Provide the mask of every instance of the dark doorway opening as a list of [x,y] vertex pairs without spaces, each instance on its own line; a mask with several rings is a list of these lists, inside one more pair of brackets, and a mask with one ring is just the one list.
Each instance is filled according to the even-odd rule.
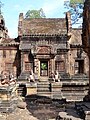
[[20,84],[18,88],[18,95],[21,96],[25,97],[27,93],[27,89],[25,84]]
[[84,60],[75,60],[75,70],[76,72],[74,73],[83,74],[84,72]]

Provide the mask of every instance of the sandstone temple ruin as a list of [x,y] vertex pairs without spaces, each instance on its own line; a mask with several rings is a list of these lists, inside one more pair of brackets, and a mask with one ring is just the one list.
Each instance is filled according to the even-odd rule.
[[[16,90],[18,95],[27,95],[34,94],[47,96],[52,98],[53,99],[60,99],[65,98],[72,101],[75,100],[83,100],[84,96],[87,95],[89,82],[89,59],[86,52],[86,48],[83,47],[84,43],[85,45],[87,44],[86,40],[85,43],[84,41],[87,36],[85,35],[83,38],[83,44],[82,41],[82,37],[84,33],[81,28],[72,28],[71,23],[71,18],[69,13],[67,11],[65,18],[35,18],[37,19],[32,18],[32,19],[24,17],[23,13],[19,13],[18,30],[18,34],[17,38],[13,39],[8,36],[8,31],[6,27],[5,26],[5,21],[2,15],[0,15],[0,72],[1,80],[3,76],[4,77],[9,78],[9,75],[13,74],[12,75],[17,78],[16,81]],[[57,79],[52,76],[57,74]],[[30,79],[30,75],[34,76],[32,77],[34,78]],[[84,23],[83,26],[85,26]],[[87,11],[88,7],[86,10]],[[85,14],[86,16],[86,11]]]

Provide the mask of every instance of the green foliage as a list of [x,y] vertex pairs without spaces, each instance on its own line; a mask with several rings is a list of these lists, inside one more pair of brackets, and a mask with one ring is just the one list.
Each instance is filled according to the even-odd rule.
[[83,4],[84,2],[84,0],[70,0],[70,4]]
[[42,70],[46,70],[47,68],[47,64],[45,63],[41,63],[41,68]]
[[84,3],[84,0],[70,0],[70,5],[69,3],[70,7],[72,7],[73,9],[77,9],[77,8],[81,9]]
[[71,14],[72,24],[76,24],[77,20],[78,22],[81,17],[82,19],[83,8],[84,4],[84,0],[69,0],[71,1],[67,0],[65,2],[64,0],[64,5],[68,12],[69,11]]
[[44,13],[42,8],[39,10],[28,10],[26,14],[25,15],[26,18],[45,18],[46,17]]

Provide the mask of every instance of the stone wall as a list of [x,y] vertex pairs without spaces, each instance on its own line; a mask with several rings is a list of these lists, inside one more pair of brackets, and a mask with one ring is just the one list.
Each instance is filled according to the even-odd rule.
[[17,48],[13,47],[2,47],[4,48],[0,47],[0,75],[3,71],[7,71],[15,75],[17,75],[17,70],[19,66],[19,62],[17,61],[19,61],[17,53]]

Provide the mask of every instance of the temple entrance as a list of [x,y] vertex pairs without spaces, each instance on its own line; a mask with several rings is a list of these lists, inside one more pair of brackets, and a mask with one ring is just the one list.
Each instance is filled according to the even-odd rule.
[[46,60],[41,60],[40,63],[40,76],[48,76],[48,61]]
[[84,60],[75,60],[75,73],[82,74],[84,73]]

